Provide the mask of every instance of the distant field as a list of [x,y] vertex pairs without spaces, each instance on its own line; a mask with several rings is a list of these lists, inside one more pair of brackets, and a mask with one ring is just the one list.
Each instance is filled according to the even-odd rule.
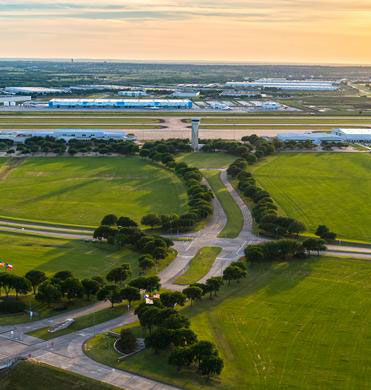
[[119,388],[100,382],[91,379],[83,376],[49,366],[28,361],[26,362],[21,362],[9,370],[3,372],[0,376],[0,388],[3,390],[48,390],[52,389],[65,390],[118,390]]
[[371,188],[371,155],[366,153],[321,153],[313,154],[297,153],[290,153],[271,156],[253,168],[254,176],[259,184],[269,192],[281,208],[284,213],[303,222],[309,231],[313,232],[319,224],[324,224],[337,233],[340,238],[355,239],[371,241],[371,204],[370,200]]
[[236,160],[236,157],[225,153],[212,153],[197,152],[193,153],[182,154],[176,157],[176,162],[184,162],[188,164],[193,167],[196,167],[200,169],[209,168],[225,168],[229,166],[232,162]]
[[128,216],[139,222],[142,216],[150,212],[159,213],[175,213],[179,214],[186,210],[187,197],[184,185],[174,174],[169,171],[137,157],[91,157],[85,158],[28,158],[15,168],[1,181],[0,202],[0,215],[54,222],[97,226],[104,215],[111,213]]
[[160,119],[154,118],[135,118],[137,117],[129,118],[126,117],[118,118],[114,116],[106,115],[105,117],[87,118],[83,116],[82,118],[65,117],[57,115],[51,115],[48,117],[44,117],[36,118],[31,116],[30,118],[18,117],[4,117],[0,115],[0,124],[5,123],[19,123],[23,124],[26,123],[30,124],[37,123],[35,124],[44,123],[80,123],[82,122],[87,124],[112,123],[116,123],[123,124],[127,123],[132,124],[138,123],[143,124],[148,123],[152,123],[156,124],[160,123]]
[[325,257],[313,258],[248,269],[247,278],[224,287],[213,300],[204,299],[185,311],[191,320],[191,326],[201,340],[211,340],[216,344],[224,360],[225,367],[220,377],[208,382],[196,374],[185,369],[178,371],[167,363],[168,353],[163,353],[156,355],[149,349],[117,364],[117,355],[101,336],[88,341],[89,356],[114,367],[135,372],[188,390],[297,389],[369,389],[371,385],[371,359],[369,351],[371,347],[371,315],[368,309],[371,303],[371,264],[368,260]]
[[102,129],[114,129],[118,130],[125,129],[125,130],[132,129],[140,129],[144,130],[157,129],[161,129],[164,127],[156,124],[154,125],[137,125],[117,124],[113,123],[97,124],[98,123],[90,124],[83,123],[78,123],[64,124],[58,123],[53,123],[25,124],[0,124],[0,129],[15,129],[13,130],[22,129],[39,129],[43,130],[56,128],[67,129],[73,127],[77,127],[83,129],[91,129],[92,127]]

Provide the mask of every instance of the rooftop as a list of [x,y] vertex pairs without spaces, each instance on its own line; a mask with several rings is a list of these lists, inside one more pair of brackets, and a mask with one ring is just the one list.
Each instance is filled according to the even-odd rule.
[[340,131],[345,134],[351,134],[349,135],[358,134],[367,135],[371,135],[371,128],[338,128],[334,130],[336,131]]

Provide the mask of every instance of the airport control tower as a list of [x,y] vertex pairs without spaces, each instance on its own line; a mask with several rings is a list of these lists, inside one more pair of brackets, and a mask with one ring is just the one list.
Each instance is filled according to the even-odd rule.
[[192,147],[194,151],[198,151],[199,147],[199,131],[200,119],[198,118],[192,118]]

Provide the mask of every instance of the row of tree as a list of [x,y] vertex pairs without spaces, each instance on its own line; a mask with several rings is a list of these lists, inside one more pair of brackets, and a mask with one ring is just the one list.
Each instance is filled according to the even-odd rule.
[[[149,256],[156,261],[167,257],[170,249],[174,244],[170,239],[154,235],[150,235],[145,233],[137,226],[136,222],[127,217],[118,217],[112,214],[109,214],[102,219],[101,224],[94,232],[93,237],[99,240],[106,239],[108,243],[121,247],[127,247]],[[148,260],[145,265],[143,261],[144,268],[149,265]]]
[[291,239],[282,239],[275,241],[269,241],[247,246],[245,249],[245,257],[248,262],[252,263],[256,263],[276,261],[286,261],[293,258],[301,258],[314,253],[320,254],[320,252],[326,250],[325,241],[321,239],[313,238],[309,238],[303,241]]

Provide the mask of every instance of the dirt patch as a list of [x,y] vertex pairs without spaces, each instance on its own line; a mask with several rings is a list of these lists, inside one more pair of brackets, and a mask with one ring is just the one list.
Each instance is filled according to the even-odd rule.
[[20,165],[27,159],[25,158],[11,158],[2,166],[4,167],[0,168],[0,180],[5,180],[11,172],[11,171],[15,169]]

